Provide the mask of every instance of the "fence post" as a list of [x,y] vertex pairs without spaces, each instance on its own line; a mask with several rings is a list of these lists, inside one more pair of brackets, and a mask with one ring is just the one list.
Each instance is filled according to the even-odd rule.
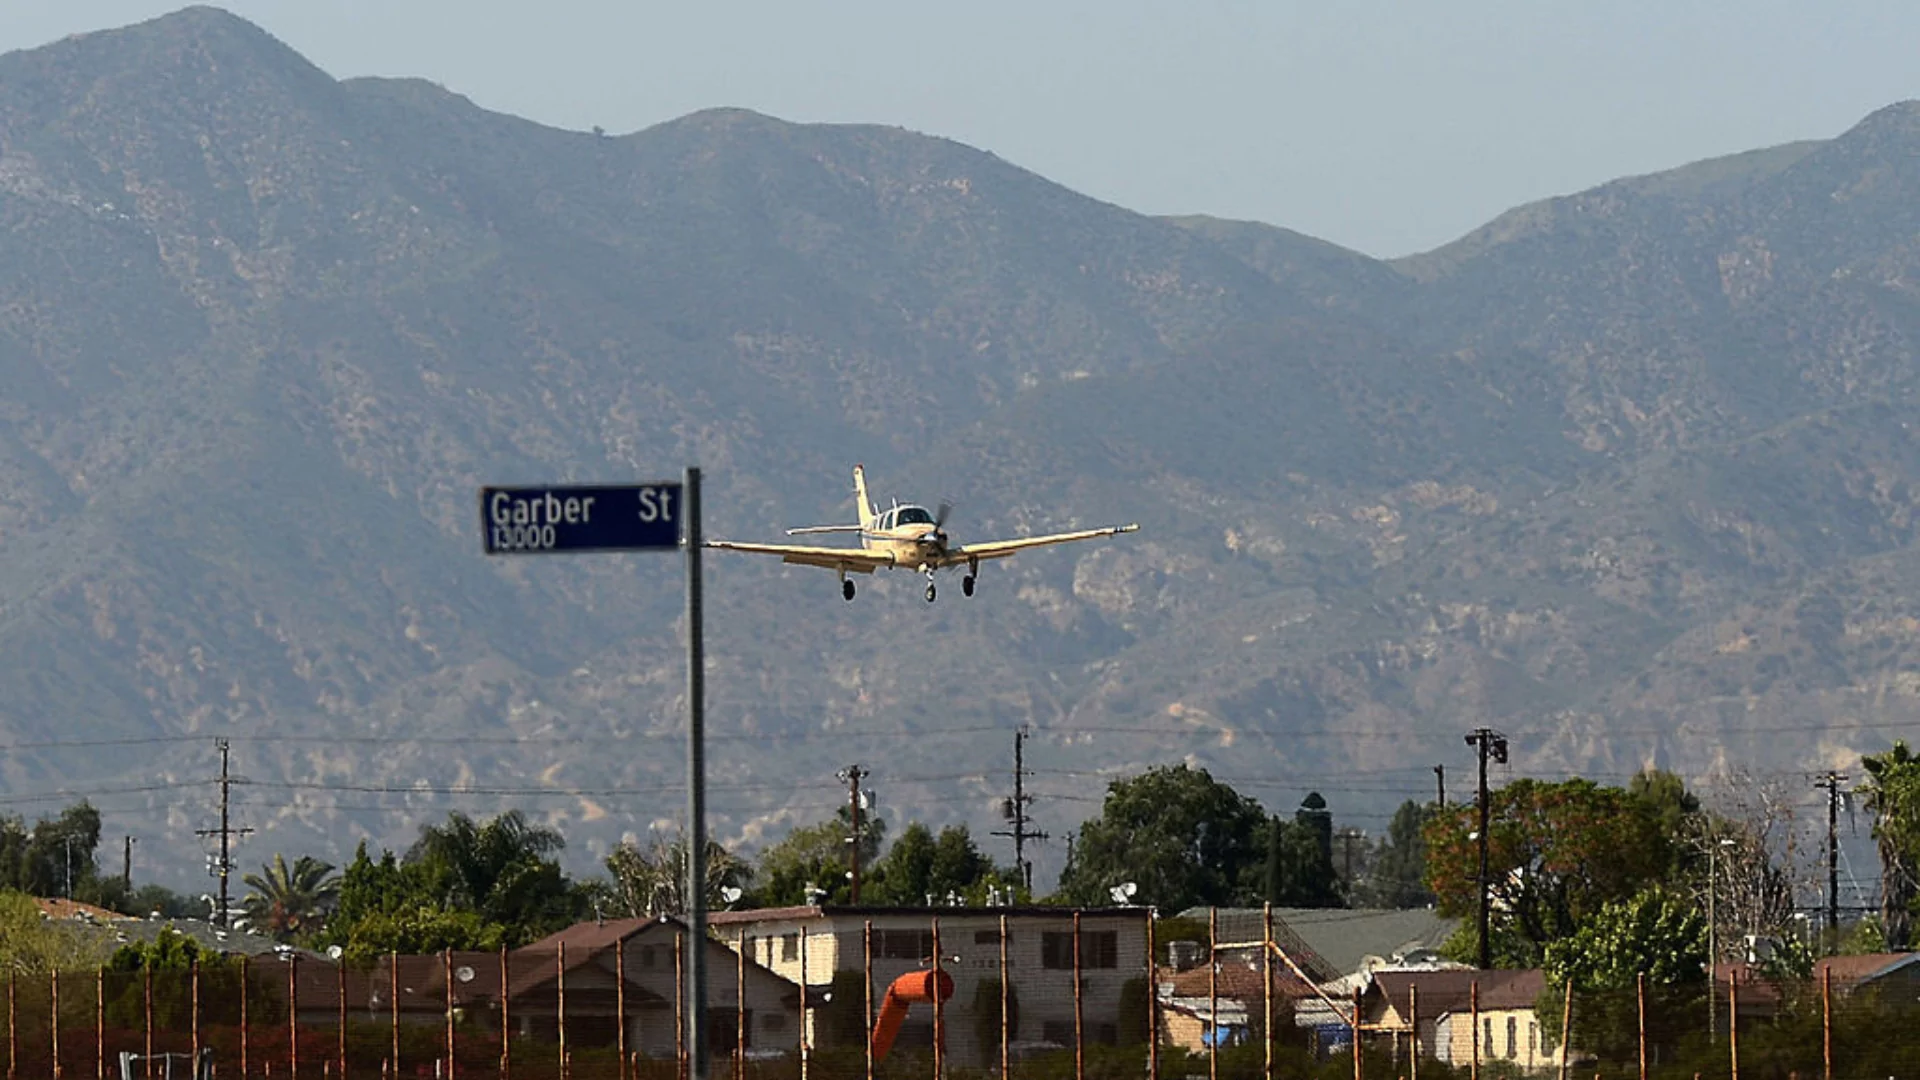
[[1221,1036],[1218,1014],[1219,1007],[1217,979],[1218,971],[1218,954],[1217,907],[1210,906],[1208,916],[1208,951],[1207,955],[1208,971],[1209,1009],[1207,1021],[1202,1033],[1210,1032],[1211,1037],[1207,1039],[1209,1080],[1218,1080],[1218,1055]]
[[455,1038],[454,1022],[455,1016],[454,974],[450,946],[443,949],[443,972],[445,984],[445,1026],[447,1067],[446,1080],[455,1080],[456,1071]]
[[1640,1080],[1647,1080],[1647,1041],[1646,1018],[1646,989],[1644,972],[1638,972],[1636,976],[1637,1003],[1638,1053],[1638,1073]]
[[57,967],[51,972],[50,987],[50,1028],[52,1052],[52,1070],[55,1080],[62,1078],[62,1069],[60,1061],[59,1030],[59,972]]
[[1823,967],[1822,978],[1823,1027],[1823,1080],[1833,1080],[1832,1033],[1831,965]]
[[800,1070],[800,1080],[810,1080],[811,1019],[812,1013],[809,1004],[809,966],[808,943],[811,928],[802,922],[798,935],[798,954],[800,974],[799,984],[802,992],[799,1040]]
[[[500,948],[500,1026],[502,1042],[500,1065],[500,1080],[509,1080],[511,1067],[510,1044],[511,1037],[510,1016],[510,973],[508,948],[503,942]],[[679,1019],[676,1009],[676,1024]]]
[[1081,932],[1081,913],[1077,908],[1072,914],[1072,966],[1075,1057],[1075,1080],[1084,1080],[1084,1035],[1083,1010]]
[[96,1080],[105,1080],[104,1009],[104,998],[105,966],[96,969]]
[[736,1043],[734,1055],[734,1075],[737,1080],[745,1080],[746,1043],[749,1036],[747,1027],[745,1001],[746,956],[747,946],[744,926],[736,938],[737,953],[736,962]]
[[[617,1050],[620,1061],[617,1073],[618,1080],[628,1080],[628,1050],[625,961],[626,937],[616,939],[616,1012],[618,1017]],[[803,982],[802,991],[801,1023],[803,1040],[806,1018],[805,987]]]
[[1738,1012],[1738,969],[1729,968],[1729,1033],[1731,1080],[1739,1080],[1738,1032],[1737,1028]]
[[873,1011],[873,992],[872,969],[873,956],[872,943],[873,928],[871,919],[865,919],[863,927],[863,1027],[865,1048],[865,1080],[873,1080],[875,1065],[872,1042],[874,1020]]
[[200,1058],[201,1044],[201,1019],[200,996],[201,984],[199,963],[197,956],[190,960],[190,1026],[191,1030],[190,1043],[193,1062],[197,1063]]
[[1417,985],[1410,982],[1409,989],[1409,1076],[1414,1080],[1418,1080],[1418,1070],[1420,1057],[1419,1020]]
[[1481,1055],[1481,1030],[1478,999],[1478,983],[1476,978],[1470,984],[1470,1022],[1472,1030],[1472,1051],[1470,1076],[1474,1080],[1478,1080]]
[[287,981],[289,993],[288,1008],[289,1060],[289,1072],[290,1080],[298,1080],[297,971],[297,953],[289,952],[287,959]]
[[248,1003],[248,981],[249,959],[244,955],[240,958],[239,971],[240,995],[240,1075],[245,1080],[249,1071],[249,1026]]
[[1570,1042],[1571,1032],[1571,1014],[1573,998],[1573,982],[1570,977],[1567,982],[1563,1012],[1563,1025],[1560,1052],[1561,1057],[1560,1070],[1560,1080],[1567,1080],[1569,1074],[1571,1054]]
[[1000,1027],[999,1050],[1002,1080],[1010,1079],[1010,1024],[1011,1018],[1008,949],[1008,918],[1003,912],[998,921],[998,937],[1000,993]]
[[1272,998],[1271,943],[1273,939],[1273,920],[1271,902],[1263,903],[1263,939],[1261,951],[1264,1056],[1263,1061],[1263,1080],[1272,1080],[1274,1039]]
[[[688,1050],[686,1046],[686,1023],[684,998],[685,990],[685,981],[683,969],[683,958],[686,939],[685,928],[680,928],[676,933],[674,944],[675,990],[674,1004],[675,1016],[675,1034],[676,1080],[685,1080],[688,1068]],[[707,1025],[702,1024],[702,1031],[708,1030]]]
[[153,1053],[154,1031],[153,1008],[153,988],[152,967],[148,964],[143,964],[144,1009],[143,1018],[144,1046],[146,1057],[146,1073],[150,1079],[153,1075]]
[[337,1029],[338,1039],[339,1076],[344,1080],[348,1075],[347,1004],[347,986],[344,956],[335,959],[336,973],[338,1017]]
[[562,1080],[567,1080],[569,1073],[566,1033],[566,981],[565,942],[558,942],[556,958],[557,980],[557,1030],[559,1069],[559,1074]]
[[[1154,909],[1150,907],[1145,912],[1146,971],[1148,986],[1147,1026],[1148,1080],[1158,1080],[1159,1074],[1158,1045],[1158,1005],[1156,956],[1157,948],[1154,914]],[[1003,1070],[1003,1077],[1010,1075]],[[1004,919],[1003,915],[1003,942],[1004,938]]]
[[393,1076],[398,1079],[401,1068],[399,1005],[398,999],[400,983],[398,969],[398,950],[390,950],[389,962],[390,990],[389,1000],[390,1014],[391,1053]]
[[1353,1072],[1354,1080],[1363,1080],[1362,1017],[1362,988],[1356,985],[1353,991],[1353,1018],[1352,1041]]

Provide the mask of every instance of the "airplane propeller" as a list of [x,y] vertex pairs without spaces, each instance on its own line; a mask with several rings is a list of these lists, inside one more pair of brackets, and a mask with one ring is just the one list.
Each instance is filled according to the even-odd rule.
[[953,508],[951,500],[943,499],[938,505],[935,512],[935,528],[934,533],[943,548],[946,544],[948,538],[944,528],[945,523]]

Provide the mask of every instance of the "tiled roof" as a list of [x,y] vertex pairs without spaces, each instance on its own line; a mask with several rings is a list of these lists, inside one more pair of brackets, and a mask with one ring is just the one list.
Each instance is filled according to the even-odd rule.
[[[1163,987],[1170,983],[1173,996],[1184,998],[1204,998],[1216,991],[1221,998],[1255,1001],[1262,1000],[1262,975],[1257,964],[1250,965],[1244,962],[1222,961],[1217,974],[1212,974],[1206,965],[1174,973],[1163,969],[1160,980]],[[1299,999],[1315,995],[1313,988],[1276,961],[1271,968],[1271,991],[1275,1001]]]

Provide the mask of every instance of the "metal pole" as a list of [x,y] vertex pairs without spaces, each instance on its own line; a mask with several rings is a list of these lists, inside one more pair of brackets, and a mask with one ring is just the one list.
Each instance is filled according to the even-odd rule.
[[289,992],[288,1011],[289,1057],[289,1080],[297,1080],[298,1074],[297,983],[297,953],[289,953],[287,961],[287,983]]
[[399,1006],[398,1002],[399,988],[398,955],[397,950],[392,950],[389,959],[390,989],[390,1017],[391,1051],[393,1074],[396,1078],[400,1075],[401,1063]]
[[[935,1080],[941,1080],[944,1076],[944,1041],[945,1035],[943,1001],[941,992],[943,971],[938,917],[930,919],[933,960],[933,1007],[934,1031],[933,1062]],[[1078,993],[1076,964],[1076,1027]]]
[[1209,906],[1208,919],[1208,973],[1209,1011],[1207,1024],[1203,1031],[1211,1032],[1211,1038],[1207,1040],[1208,1050],[1208,1080],[1218,1080],[1218,1057],[1220,1034],[1218,1019],[1219,1002],[1217,981],[1218,967],[1217,945],[1218,941],[1217,918],[1217,908]]
[[447,1067],[446,1080],[455,1080],[456,1061],[454,1019],[454,975],[450,946],[443,950],[443,971],[445,986],[445,1026]]
[[96,973],[96,1080],[105,1080],[104,1009],[104,997],[105,967],[100,967]]
[[240,989],[240,1075],[243,1079],[248,1076],[249,1062],[249,1049],[248,982],[249,960],[243,955],[240,959],[239,973]]
[[501,1080],[508,1080],[511,1068],[510,1042],[511,1038],[510,1015],[510,977],[509,952],[504,942],[500,948],[500,1020],[502,1041],[500,1067]]
[[52,1070],[55,1080],[60,1080],[62,1073],[60,1058],[59,1019],[59,973],[57,968],[51,972],[50,991],[50,1028],[52,1052]]
[[569,1076],[569,1062],[567,1049],[566,1028],[565,941],[558,943],[556,958],[557,980],[557,1048],[559,1063],[559,1075],[564,1080]]
[[1718,843],[1710,834],[1708,840],[1709,866],[1708,895],[1709,909],[1708,929],[1709,951],[1707,970],[1708,977],[1709,1046],[1717,1041],[1717,913],[1716,909],[1717,891],[1716,858]]
[[144,984],[144,1045],[146,1060],[146,1071],[149,1078],[153,1076],[153,1046],[154,1036],[152,967],[143,964]]
[[[624,959],[626,939],[622,938],[616,943],[616,1010],[618,1018],[617,1049],[620,1060],[618,1075],[619,1080],[628,1080],[628,1047],[625,964]],[[804,1039],[804,1029],[806,1014],[804,981],[802,991],[801,1021]]]
[[1646,987],[1644,971],[1636,974],[1637,998],[1638,1051],[1638,1068],[1640,1080],[1647,1080],[1647,1042],[1646,1019]]
[[1011,1018],[1008,947],[1008,917],[1003,913],[999,918],[999,933],[1000,1025],[999,1050],[1001,1069],[1001,1077],[1005,1080],[1010,1077],[1010,1024]]
[[808,1006],[809,968],[808,945],[811,930],[803,924],[798,935],[798,955],[800,971],[801,1005],[801,1020],[799,1050],[800,1058],[800,1080],[810,1080],[810,1050],[812,1039],[810,1025],[812,1013]]
[[1823,1080],[1833,1080],[1832,1033],[1831,966],[1827,966],[1822,973],[1823,1037]]
[[191,1043],[192,1061],[196,1067],[200,1059],[201,1049],[201,1016],[200,999],[201,983],[200,970],[197,957],[190,961],[190,975]]
[[1261,960],[1264,1046],[1263,1080],[1273,1080],[1273,1053],[1274,1047],[1271,956],[1272,951],[1269,945],[1273,940],[1273,927],[1272,906],[1270,902],[1263,904],[1263,943]]
[[1477,740],[1478,758],[1478,904],[1477,918],[1478,940],[1477,966],[1483,970],[1492,968],[1490,934],[1489,828],[1490,816],[1487,770],[1490,742],[1483,728]]
[[874,1018],[873,1014],[872,947],[872,919],[866,919],[863,926],[863,991],[864,995],[863,1016],[864,1041],[866,1046],[865,1059],[865,1080],[873,1080],[875,1065],[872,1041]]
[[686,969],[686,1025],[691,1080],[708,1080],[708,1050],[706,1034],[707,989],[705,943],[707,938],[706,859],[707,838],[705,812],[703,607],[701,559],[702,546],[700,469],[691,466],[684,473],[682,499],[686,571],[688,749],[688,867],[687,897],[688,935],[696,945],[688,951]]
[[347,987],[344,959],[335,959],[336,971],[337,997],[338,1012],[337,1019],[339,1076],[344,1080],[348,1074],[347,1007]]

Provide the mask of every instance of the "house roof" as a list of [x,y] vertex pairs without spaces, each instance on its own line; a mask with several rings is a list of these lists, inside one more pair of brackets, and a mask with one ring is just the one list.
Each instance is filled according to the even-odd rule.
[[1438,1017],[1447,1013],[1465,1011],[1472,1007],[1475,985],[1478,989],[1478,1007],[1483,1010],[1531,1009],[1545,986],[1544,973],[1538,969],[1521,970],[1459,970],[1413,971],[1381,970],[1373,973],[1368,998],[1379,996],[1403,1013],[1409,1008],[1409,990],[1417,990],[1419,1011],[1422,1016]]
[[1851,986],[1867,983],[1891,974],[1920,960],[1920,953],[1874,953],[1857,955],[1826,957],[1817,961],[1814,967],[1814,978],[1821,979],[1830,976],[1835,984]]
[[50,898],[34,897],[35,902],[46,919],[73,920],[98,923],[115,923],[135,920],[136,916],[129,916],[94,905],[79,902],[65,898]]
[[927,920],[938,918],[950,919],[990,917],[1063,919],[1078,914],[1084,917],[1120,917],[1146,919],[1152,910],[1141,906],[1094,908],[1077,908],[1041,906],[915,907],[845,906],[816,905],[709,912],[708,922],[713,925],[732,925],[842,917],[865,918],[892,917],[912,917]]
[[663,920],[652,918],[631,918],[615,920],[599,920],[575,924],[525,946],[524,950],[557,950],[562,943],[572,950],[594,951],[613,948]]
[[[1161,968],[1159,983],[1164,988],[1170,988],[1172,996],[1182,998],[1206,998],[1217,992],[1220,997],[1249,1001],[1262,1000],[1262,975],[1257,963],[1221,961],[1216,975],[1206,966],[1176,972]],[[1291,1001],[1314,996],[1314,988],[1276,962],[1271,969],[1271,992],[1275,1001]]]

